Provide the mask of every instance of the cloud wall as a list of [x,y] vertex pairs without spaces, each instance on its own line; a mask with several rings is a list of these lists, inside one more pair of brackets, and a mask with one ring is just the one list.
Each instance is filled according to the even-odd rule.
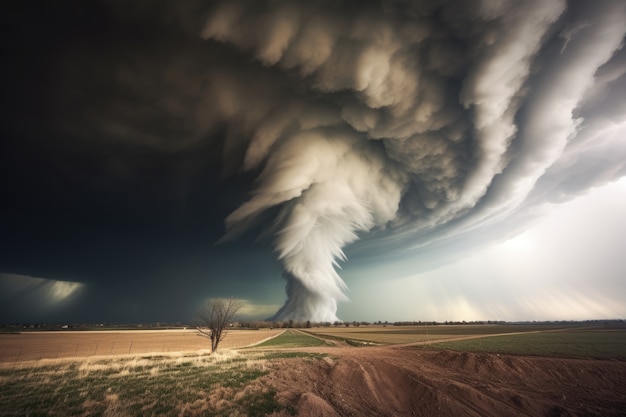
[[[333,1],[314,2],[229,0],[208,2],[95,2],[74,7],[42,1],[34,11],[22,6],[7,25],[22,36],[10,55],[26,72],[8,67],[4,84],[10,111],[5,130],[12,135],[4,163],[11,177],[20,177],[22,186],[7,185],[13,196],[32,196],[12,212],[17,216],[43,201],[53,202],[57,210],[33,230],[46,230],[60,215],[59,235],[65,233],[65,224],[74,224],[79,237],[84,225],[98,225],[89,235],[117,228],[119,235],[153,236],[167,229],[188,242],[199,228],[191,208],[202,190],[210,195],[206,219],[211,240],[225,229],[222,241],[235,241],[235,250],[252,233],[270,241],[283,267],[288,299],[274,318],[281,320],[336,321],[338,303],[346,300],[347,289],[338,272],[347,252],[363,258],[411,257],[432,268],[487,243],[520,233],[548,203],[562,202],[626,175],[626,48],[626,3],[620,0],[578,1],[511,0]],[[11,271],[27,274],[27,268],[7,261]],[[114,213],[110,219],[89,219],[91,213]]]
[[[250,225],[258,215],[275,206],[281,209],[271,228],[278,256],[284,261],[288,300],[276,319],[335,321],[337,301],[345,300],[345,286],[336,271],[338,261],[345,260],[342,249],[367,231],[397,245],[417,245],[434,230],[444,229],[447,237],[505,220],[522,208],[540,181],[568,181],[555,169],[566,160],[586,160],[573,146],[584,139],[591,124],[595,133],[614,128],[613,122],[603,121],[604,103],[596,99],[592,105],[595,90],[608,82],[623,86],[623,59],[609,71],[621,53],[626,26],[626,6],[620,1],[594,3],[555,1],[383,2],[323,4],[319,7],[289,2],[228,2],[220,2],[211,10],[200,33],[205,40],[229,45],[275,77],[268,83],[260,78],[223,84],[214,93],[222,116],[233,130],[245,129],[247,141],[243,170],[261,170],[251,196],[225,220],[229,231]],[[613,161],[604,181],[624,175],[624,162]],[[601,135],[613,147],[619,139]],[[620,102],[611,91],[602,91]]]

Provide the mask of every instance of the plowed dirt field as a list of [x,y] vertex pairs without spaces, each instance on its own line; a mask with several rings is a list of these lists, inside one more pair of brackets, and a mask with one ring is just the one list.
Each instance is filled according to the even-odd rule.
[[626,416],[626,362],[618,361],[554,358],[443,351],[418,350],[410,347],[343,347],[316,349],[329,355],[323,360],[301,360],[299,365],[274,363],[271,373],[260,381],[275,388],[281,401],[296,405],[297,415],[302,416],[602,416]]

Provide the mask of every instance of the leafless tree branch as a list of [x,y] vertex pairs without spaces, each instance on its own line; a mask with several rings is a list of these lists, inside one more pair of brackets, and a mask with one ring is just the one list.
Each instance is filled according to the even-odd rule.
[[217,350],[219,344],[227,334],[224,331],[230,322],[231,323],[242,306],[242,301],[231,298],[217,298],[211,300],[196,312],[194,321],[196,324],[196,328],[200,335],[211,339],[211,351],[214,352]]

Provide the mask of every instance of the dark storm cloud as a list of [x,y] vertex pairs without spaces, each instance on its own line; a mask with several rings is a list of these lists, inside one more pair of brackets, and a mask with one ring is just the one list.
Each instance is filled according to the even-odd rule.
[[[451,247],[464,235],[498,238],[522,227],[533,208],[549,200],[563,200],[624,175],[623,116],[625,6],[623,2],[474,1],[304,2],[222,1],[211,2],[11,4],[6,30],[16,41],[4,53],[12,64],[3,68],[2,82],[8,119],[4,126],[3,189],[9,205],[2,227],[13,242],[2,260],[5,271],[44,277],[48,268],[68,263],[65,255],[56,263],[42,255],[40,271],[34,271],[26,252],[43,253],[52,244],[63,254],[87,241],[92,248],[78,276],[103,276],[92,269],[105,242],[136,241],[145,246],[143,255],[127,255],[139,271],[153,257],[211,245],[225,233],[226,251],[240,249],[248,237],[266,232],[283,265],[289,296],[277,319],[336,320],[337,301],[344,300],[345,285],[335,270],[346,246],[362,237],[364,254]],[[125,269],[121,253],[114,254],[115,266]]]

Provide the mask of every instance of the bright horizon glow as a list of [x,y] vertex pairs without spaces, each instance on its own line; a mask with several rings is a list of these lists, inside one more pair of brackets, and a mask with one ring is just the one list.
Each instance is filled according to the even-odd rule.
[[620,264],[611,264],[620,250],[626,246],[626,177],[594,190],[566,203],[551,205],[550,211],[524,232],[508,240],[481,249],[455,262],[425,273],[397,278],[382,284],[370,278],[362,288],[355,286],[350,295],[353,303],[340,310],[346,320],[358,319],[357,305],[369,305],[370,311],[366,314],[369,321],[388,320],[455,321],[502,320],[506,321],[611,319],[626,318],[626,305],[622,296],[626,293],[626,284],[622,278],[626,265],[623,256]]

